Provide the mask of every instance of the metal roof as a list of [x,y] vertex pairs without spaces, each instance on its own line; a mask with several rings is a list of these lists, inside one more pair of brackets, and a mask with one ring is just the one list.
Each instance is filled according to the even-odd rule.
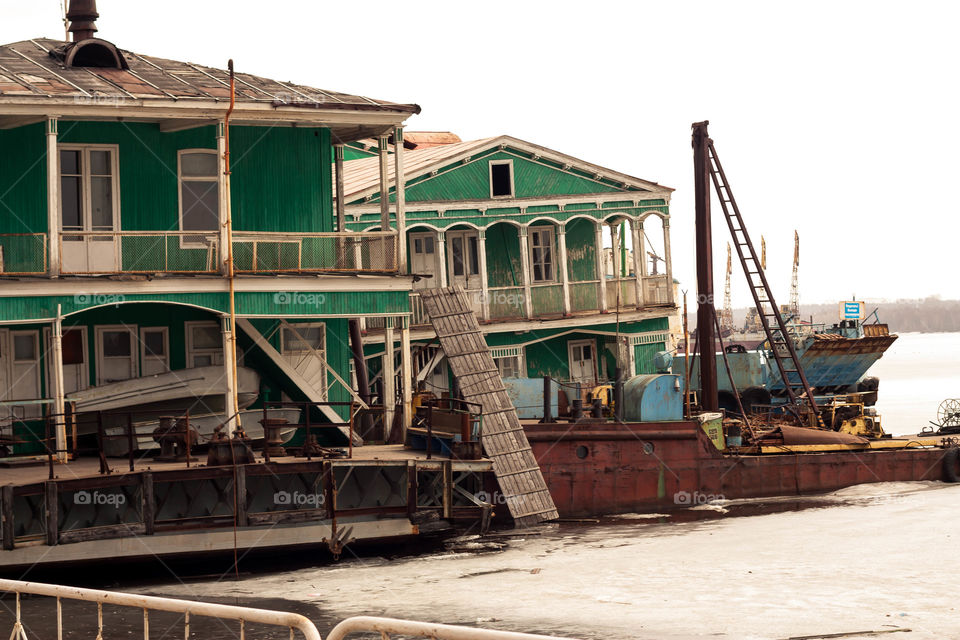
[[[648,191],[671,192],[672,188],[601,167],[550,149],[509,136],[493,137],[416,149],[404,152],[404,177],[407,181],[434,170],[438,170],[455,162],[466,160],[472,156],[497,146],[507,147],[594,175],[622,183],[627,188],[639,189]],[[363,197],[374,196],[379,192],[379,158],[375,156],[344,162],[344,185],[345,201],[349,203]],[[395,165],[392,157],[388,165],[388,178],[393,183]]]
[[[229,102],[229,73],[225,70],[144,55],[119,49],[129,69],[67,66],[64,62],[65,51],[72,44],[52,39],[38,38],[0,46],[0,113],[15,113],[6,106],[65,104],[71,102],[92,102],[107,107],[123,103],[142,108],[170,106],[206,105]],[[290,121],[301,121],[306,110],[354,112],[377,112],[404,117],[421,112],[416,104],[401,104],[265,78],[245,73],[236,73],[236,109],[268,107],[280,120],[299,111],[300,117],[291,117]]]

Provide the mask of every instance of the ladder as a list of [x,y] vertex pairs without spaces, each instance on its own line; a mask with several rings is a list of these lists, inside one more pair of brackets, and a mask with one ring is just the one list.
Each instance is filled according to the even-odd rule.
[[712,138],[707,140],[709,168],[714,186],[758,312],[759,317],[791,405],[795,410],[803,400],[808,403],[815,421],[819,424],[819,411],[812,392],[796,353],[794,342],[787,329],[786,324],[769,288],[765,274],[752,243],[716,152]]

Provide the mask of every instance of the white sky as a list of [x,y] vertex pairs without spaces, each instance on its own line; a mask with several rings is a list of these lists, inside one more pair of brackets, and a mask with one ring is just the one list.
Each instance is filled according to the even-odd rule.
[[[954,189],[960,170],[960,156],[954,151],[960,45],[955,30],[960,11],[949,3],[829,2],[535,2],[530,0],[469,2],[262,1],[99,0],[99,35],[126,49],[223,68],[232,56],[239,70],[324,88],[422,105],[423,114],[408,121],[410,130],[453,130],[465,140],[506,133],[623,172],[676,188],[672,204],[673,269],[683,288],[694,290],[691,122],[706,119],[751,234],[768,238],[768,275],[779,303],[787,302],[794,227],[801,233],[801,302],[827,302],[845,298],[960,297],[956,266],[960,243],[960,218]],[[62,37],[60,0],[4,1],[0,43],[41,36]],[[722,296],[726,227],[714,205],[716,291]],[[734,271],[734,305],[749,303],[743,275]]]

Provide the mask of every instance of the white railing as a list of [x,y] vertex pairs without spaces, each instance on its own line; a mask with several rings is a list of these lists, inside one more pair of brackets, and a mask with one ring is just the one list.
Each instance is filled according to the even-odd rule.
[[[16,594],[15,619],[10,636],[11,640],[28,640],[21,612],[21,595],[26,594],[56,598],[57,638],[64,638],[62,600],[91,602],[97,605],[98,621],[97,638],[104,638],[103,605],[141,609],[143,613],[143,640],[150,638],[150,611],[179,613],[183,615],[185,639],[190,637],[190,615],[239,621],[238,640],[245,640],[246,622],[289,629],[289,639],[294,640],[296,630],[300,632],[305,640],[323,640],[312,621],[299,614],[221,604],[197,602],[170,598],[4,579],[0,579],[0,591]],[[556,637],[387,618],[361,616],[347,619],[338,624],[329,633],[328,640],[340,640],[356,633],[378,633],[383,640],[389,640],[392,634],[438,640],[563,640]],[[72,625],[69,631],[77,632]]]
[[384,640],[388,640],[393,635],[400,635],[408,637],[428,638],[438,640],[562,640],[557,637],[496,630],[482,629],[435,623],[430,623],[388,618],[361,616],[347,619],[335,626],[327,636],[327,640],[342,640],[352,634],[359,633],[379,633]]
[[199,602],[152,596],[4,579],[0,579],[0,590],[16,595],[15,623],[10,637],[14,640],[26,639],[21,615],[20,601],[22,593],[56,598],[57,638],[63,638],[63,624],[61,603],[64,599],[96,603],[98,611],[98,638],[103,638],[103,604],[134,608],[143,610],[143,638],[149,638],[149,611],[181,613],[184,617],[185,639],[190,637],[190,615],[239,621],[239,639],[244,640],[245,623],[249,622],[287,628],[293,640],[295,630],[301,631],[305,640],[321,640],[321,636],[312,622],[307,618],[298,614],[220,604]]

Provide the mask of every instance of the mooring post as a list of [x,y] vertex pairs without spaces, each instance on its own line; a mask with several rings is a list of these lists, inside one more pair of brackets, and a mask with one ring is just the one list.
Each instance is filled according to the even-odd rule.
[[551,385],[551,378],[548,376],[543,376],[543,423],[548,423],[552,422]]

